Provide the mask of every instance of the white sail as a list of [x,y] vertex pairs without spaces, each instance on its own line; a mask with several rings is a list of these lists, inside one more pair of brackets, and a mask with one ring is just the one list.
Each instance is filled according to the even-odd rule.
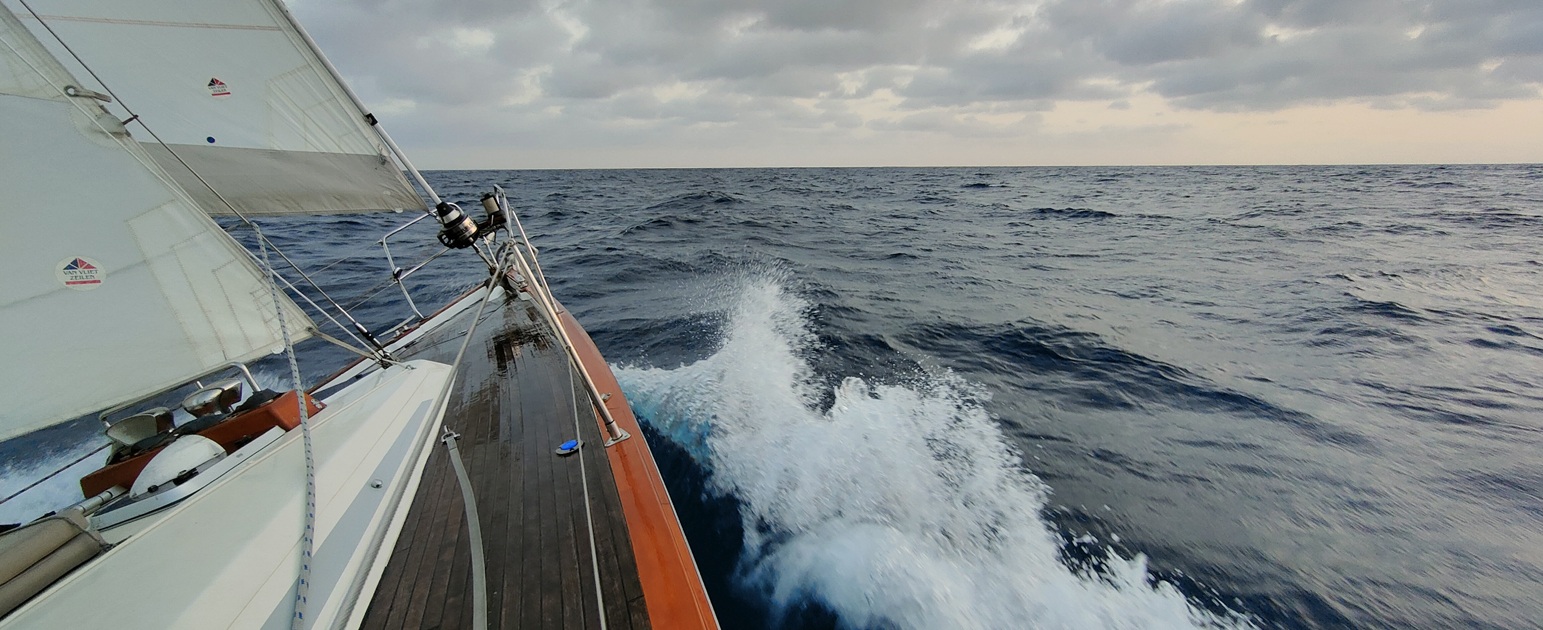
[[[246,252],[206,216],[114,118],[87,96],[66,97],[66,89],[77,83],[9,11],[0,6],[0,228],[0,342],[5,357],[0,366],[0,441],[178,384],[228,362],[253,360],[282,348],[278,318],[265,277]],[[312,323],[291,300],[281,300],[294,338],[302,338]]]
[[[424,207],[366,118],[309,45],[282,7],[269,0],[123,2],[118,0],[29,0],[28,4],[74,53],[188,165],[243,214],[272,214],[359,212]],[[142,136],[147,149],[210,214],[229,214],[229,209],[160,144]],[[45,45],[55,46],[36,16],[17,7],[17,13]],[[59,58],[74,69],[73,56],[60,54]],[[107,91],[93,82],[87,87]]]

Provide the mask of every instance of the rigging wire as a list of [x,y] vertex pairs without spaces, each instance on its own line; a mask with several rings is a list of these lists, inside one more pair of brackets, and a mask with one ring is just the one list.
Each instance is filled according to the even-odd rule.
[[[329,295],[296,263],[292,260],[274,243],[266,240],[251,219],[241,212],[220,192],[174,150],[137,114],[116,93],[73,49],[26,0],[17,0],[27,11],[118,104],[130,117],[123,123],[136,122],[164,149],[243,223],[257,232],[259,240],[264,242],[288,264],[327,301],[369,338],[368,330]],[[375,342],[378,354],[387,354],[384,348]]]
[[[296,392],[304,450],[306,477],[305,523],[302,535],[301,566],[295,593],[295,611],[291,621],[291,629],[298,630],[304,627],[304,613],[308,597],[311,561],[314,545],[316,503],[315,464],[308,405],[282,301],[277,270],[272,266],[268,251],[269,245],[325,298],[341,311],[340,307],[297,265],[267,239],[257,224],[237,210],[228,200],[189,165],[134,113],[25,0],[17,0],[130,115],[130,121],[136,121],[244,223],[252,229],[256,235],[268,281],[272,301],[277,312],[279,327],[290,369],[292,384]],[[43,72],[9,43],[4,43],[38,75],[48,81],[49,74]],[[71,466],[108,446],[104,445],[72,462]],[[92,122],[112,138],[112,132],[102,127],[102,123],[93,116]],[[343,316],[359,325],[345,310]],[[84,109],[71,98],[70,103],[78,109]],[[40,480],[22,491],[35,487]],[[66,93],[59,85],[54,88]]]
[[[369,346],[366,342],[358,337],[356,333],[338,321],[329,313],[318,305],[308,296],[281,274],[274,272],[290,291],[302,299],[330,322],[363,346]],[[331,337],[322,332],[319,327],[311,329],[313,334],[323,337],[356,353],[382,360],[392,360],[387,357],[382,357],[375,353],[371,353],[349,345],[341,341]]]
[[[352,310],[361,306],[394,284],[401,285],[403,277],[394,276],[373,286],[358,294],[362,295],[345,308]],[[423,267],[453,250],[445,248],[414,266],[414,269]]]
[[[324,299],[369,338],[383,356],[388,356],[385,350],[352,315],[315,282],[313,278],[264,234],[258,224],[239,210],[218,190],[174,150],[112,90],[109,86],[58,34],[26,0],[17,0],[39,23],[113,98],[130,117],[122,123],[136,122],[182,166],[213,194],[235,216],[255,233],[268,281],[271,297],[278,313],[279,323],[291,374],[291,381],[298,393],[297,400],[300,416],[306,467],[306,491],[305,522],[302,539],[301,569],[295,592],[295,613],[290,625],[297,630],[305,625],[304,613],[308,597],[311,559],[314,550],[315,510],[315,464],[307,401],[282,302],[279,297],[284,291],[278,286],[281,281],[331,320],[332,317],[281,276],[271,262],[270,249],[289,265]],[[511,252],[505,254],[502,260],[484,255],[479,248],[478,252],[494,270],[488,281],[488,288],[471,320],[462,344],[451,366],[452,371],[458,370],[473,335],[505,269],[515,254]],[[474,601],[481,603],[474,607],[474,626],[486,627],[486,585],[473,592]],[[391,147],[397,158],[405,163],[431,197],[439,198],[385,134],[377,128],[377,132]],[[591,553],[592,559],[597,558],[592,515],[590,511],[588,486],[585,480],[586,514],[589,521]],[[453,377],[447,381],[436,406],[442,409],[454,381]],[[484,562],[482,548],[473,552],[474,562]],[[599,567],[597,562],[594,567],[597,595],[600,587]],[[103,445],[72,463],[77,463],[108,445]],[[372,554],[377,552],[380,541],[376,539],[372,547]],[[602,599],[600,624],[605,627]],[[322,58],[323,64],[335,75],[335,70]],[[99,120],[96,125],[111,136],[111,131],[103,128]],[[341,259],[328,264],[324,269],[340,263]],[[299,31],[314,48],[304,31]],[[298,29],[291,16],[284,15]],[[577,403],[575,399],[575,419],[577,423]],[[25,63],[32,64],[25,56],[21,56]],[[349,92],[350,97],[358,104],[357,99]],[[46,79],[47,73],[37,72]],[[77,109],[82,107],[71,100]],[[572,381],[572,370],[570,366],[569,376]],[[332,322],[345,329],[338,321]],[[21,491],[35,487],[36,483]]]

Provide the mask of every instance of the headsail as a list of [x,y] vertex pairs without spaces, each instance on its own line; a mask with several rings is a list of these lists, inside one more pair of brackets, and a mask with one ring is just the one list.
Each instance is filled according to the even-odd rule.
[[[115,0],[28,0],[44,22],[195,171],[244,214],[335,213],[424,208],[424,203],[409,185],[366,118],[276,2],[264,0],[122,2]],[[163,147],[143,136],[146,148],[210,214],[229,214],[229,210]],[[30,14],[18,11],[40,40],[50,41]]]
[[[0,336],[6,359],[0,367],[0,441],[178,384],[228,362],[253,360],[282,348],[277,313],[264,277],[245,250],[203,213],[113,117],[87,96],[68,97],[64,91],[76,81],[10,11],[0,6],[0,169]],[[309,319],[287,298],[281,302],[292,331],[311,326]]]

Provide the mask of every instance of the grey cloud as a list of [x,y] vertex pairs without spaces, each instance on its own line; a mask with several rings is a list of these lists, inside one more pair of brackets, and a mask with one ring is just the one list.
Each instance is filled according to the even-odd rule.
[[1261,16],[1279,25],[1302,29],[1309,29],[1327,26],[1372,23],[1386,23],[1392,20],[1406,20],[1424,13],[1425,3],[1414,3],[1403,0],[1249,0],[1240,10]]
[[927,0],[786,0],[773,3],[759,3],[770,25],[794,30],[811,31],[829,30],[842,31],[889,31],[928,7]]
[[1261,44],[1264,20],[1259,16],[1222,2],[1190,2],[1160,3],[1125,0],[1103,0],[1088,2],[1061,2],[1050,6],[1046,13],[1054,32],[1072,35],[1085,34],[1102,57],[1119,64],[1147,65],[1167,61],[1217,56]]
[[625,67],[606,63],[591,56],[585,56],[560,61],[540,81],[543,93],[547,97],[564,99],[568,98],[597,99],[608,98],[632,89],[653,85],[662,79],[648,66]]
[[[449,105],[504,99],[518,86],[520,75],[557,57],[549,53],[564,41],[550,21],[522,14],[502,19],[459,20],[453,13],[435,11],[426,3],[415,4],[412,12],[383,14],[358,5],[326,3],[317,8],[318,15],[302,14],[301,19],[336,65],[358,86],[370,86],[378,92],[367,96],[377,104],[390,98]],[[496,39],[486,53],[466,55],[457,50],[456,29],[490,31]]]
[[911,107],[925,107],[943,105],[960,105],[981,102],[1023,101],[1058,97],[1069,93],[1081,76],[1070,60],[998,57],[964,61],[949,69],[932,68],[918,74],[910,84],[900,91]]
[[996,139],[1020,135],[1033,129],[1039,120],[1037,114],[1025,114],[1018,123],[1007,125],[982,120],[971,114],[958,115],[937,111],[912,114],[896,120],[882,120],[869,123],[870,128],[882,131],[899,131],[941,134],[958,138],[985,139]]
[[1543,83],[1543,56],[1524,59],[1511,59],[1503,62],[1495,68],[1494,74],[1504,82],[1511,85],[1523,85],[1529,83]]
[[813,68],[786,68],[767,76],[727,83],[726,86],[738,93],[758,97],[787,98],[819,98],[829,95],[836,95],[841,89],[841,85],[836,76],[829,72]]
[[[1495,57],[1479,46],[1454,44],[1452,38],[1438,33],[1428,42],[1386,29],[1363,26],[1317,30],[1285,42],[1272,42],[1241,54],[1203,58],[1126,70],[1122,77],[1154,79],[1152,90],[1185,106],[1212,109],[1272,109],[1303,103],[1320,103],[1341,100],[1369,100],[1404,94],[1412,96],[1433,93],[1445,96],[1439,102],[1463,101],[1487,105],[1492,99],[1536,96],[1538,87],[1519,85],[1485,71],[1480,64]],[[1410,107],[1439,101],[1410,99]]]
[[784,0],[777,2],[765,2],[758,0],[658,0],[650,6],[669,18],[670,22],[696,28],[709,24],[749,17],[762,17],[770,27],[780,30],[811,31],[887,31],[904,24],[940,5],[932,0]]
[[[1383,107],[1433,110],[1490,107],[1507,99],[1536,98],[1543,83],[1543,3],[1536,0],[883,0],[632,0],[504,1],[486,0],[315,0],[294,8],[337,64],[377,102],[399,98],[420,104],[419,125],[459,135],[450,117],[482,114],[524,139],[587,135],[592,127],[636,137],[695,127],[909,130],[929,128],[967,135],[980,124],[969,117],[981,111],[1032,113],[1066,101],[1120,102],[1148,92],[1184,109],[1266,111],[1306,104],[1354,102]],[[481,28],[497,36],[487,50],[458,46],[447,37]],[[858,105],[887,91],[900,98],[898,109],[879,112]],[[662,101],[655,92],[680,85],[691,88]]]

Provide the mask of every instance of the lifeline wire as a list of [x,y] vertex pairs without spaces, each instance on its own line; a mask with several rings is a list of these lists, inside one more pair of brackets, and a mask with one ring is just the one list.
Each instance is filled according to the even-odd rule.
[[34,488],[44,482],[54,477],[84,460],[92,455],[97,453],[105,449],[112,444],[108,442],[90,451],[51,473],[35,481],[6,497],[0,500],[0,504],[3,504]]
[[[311,298],[301,291],[291,282],[281,274],[278,274],[278,279],[283,282],[288,289],[303,300],[346,334],[363,346],[370,345],[359,338],[356,332],[344,326],[328,312],[315,303]],[[319,326],[312,329],[312,333],[320,337],[358,354],[381,361],[394,361],[394,359],[354,347],[324,333]]]

